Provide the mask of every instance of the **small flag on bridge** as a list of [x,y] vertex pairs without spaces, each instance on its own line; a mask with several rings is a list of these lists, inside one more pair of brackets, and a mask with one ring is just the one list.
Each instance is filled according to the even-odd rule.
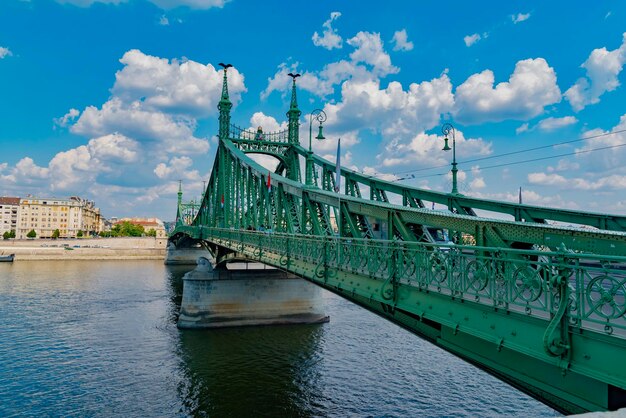
[[340,143],[341,139],[339,137],[337,150],[336,165],[336,169],[335,188],[335,192],[339,192],[341,189],[341,175],[340,148]]
[[268,171],[267,184],[268,193],[271,193],[271,172]]
[[222,195],[221,198],[221,208],[224,208],[224,195]]

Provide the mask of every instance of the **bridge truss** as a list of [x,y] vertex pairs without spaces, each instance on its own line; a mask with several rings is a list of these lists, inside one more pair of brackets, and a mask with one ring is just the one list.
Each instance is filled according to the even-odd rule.
[[[294,78],[287,131],[271,133],[247,131],[231,124],[226,70],[219,108],[219,145],[210,179],[200,204],[185,204],[179,190],[177,225],[170,239],[174,244],[192,241],[205,243],[219,264],[238,259],[259,261],[296,274],[345,297],[460,356],[561,411],[570,413],[626,407],[626,320],[626,217],[499,202],[414,188],[370,177],[342,167],[342,191],[336,193],[336,166],[299,145],[299,111]],[[269,154],[280,162],[271,174],[247,154]],[[436,243],[429,231],[435,228],[448,230],[455,237],[456,245]],[[479,210],[511,217],[507,220],[476,216]],[[432,202],[448,207],[446,212],[426,209]],[[302,183],[302,163],[306,176]]]

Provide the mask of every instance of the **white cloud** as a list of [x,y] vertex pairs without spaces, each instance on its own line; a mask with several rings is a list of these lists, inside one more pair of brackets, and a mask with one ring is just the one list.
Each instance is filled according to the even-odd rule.
[[20,177],[27,183],[37,180],[46,179],[49,173],[48,169],[37,166],[34,162],[30,157],[23,157],[16,165],[13,174]]
[[72,108],[63,117],[57,118],[54,119],[54,124],[60,127],[66,127],[69,123],[74,121],[80,114],[80,113],[81,112],[76,109]]
[[416,132],[429,129],[437,124],[441,114],[450,110],[454,102],[451,83],[447,75],[443,74],[438,78],[420,83],[411,83],[405,91],[401,83],[395,81],[388,84],[386,88],[381,88],[379,80],[358,82],[354,80],[343,82],[340,103],[334,104],[327,104],[324,109],[328,116],[328,125],[333,126],[342,131],[351,131],[357,129],[371,129],[382,133],[388,138],[413,136]]
[[393,48],[394,51],[408,51],[413,50],[414,46],[413,42],[408,41],[408,37],[406,29],[402,29],[401,31],[396,31],[393,36],[392,41],[395,44]]
[[529,125],[528,123],[524,123],[518,127],[515,131],[517,135],[522,134],[520,133],[527,132],[529,129]]
[[78,120],[70,129],[72,133],[93,137],[101,136],[117,132],[143,143],[163,155],[167,153],[176,153],[185,154],[204,153],[208,151],[209,145],[206,139],[196,138],[193,134],[196,122],[191,118],[176,117],[165,113],[145,110],[140,103],[136,101],[129,104],[124,103],[121,99],[114,97],[103,105],[101,109],[91,106],[85,109]]
[[339,12],[331,12],[329,19],[323,23],[324,30],[321,36],[319,35],[317,31],[313,34],[312,40],[315,46],[320,46],[330,50],[334,48],[341,48],[343,41],[342,36],[338,35],[337,30],[332,27],[332,22],[339,18],[342,14]]
[[[571,159],[561,159],[555,167],[549,165],[544,172],[535,172],[528,174],[528,181],[533,184],[558,188],[565,190],[606,193],[611,193],[616,190],[623,192],[626,187],[626,169],[622,163],[626,158],[626,149],[622,146],[626,141],[626,133],[620,131],[626,130],[626,114],[620,118],[620,122],[612,130],[606,132],[598,129],[585,132],[587,137],[595,137],[586,141],[584,146],[575,150],[578,154],[574,157],[575,161]],[[617,195],[610,198],[604,197],[603,200],[613,200],[622,197]],[[593,199],[586,202],[590,205],[596,203]],[[609,133],[614,132],[610,135],[596,136]],[[587,152],[592,150],[599,150],[595,152]],[[578,171],[582,167],[583,171]]]
[[[365,166],[362,171],[363,174],[367,176],[375,177],[375,178],[387,181],[399,181],[399,179],[403,176],[399,176],[395,174],[389,173],[384,173],[378,172],[375,168],[367,166]],[[335,157],[333,157],[334,161]]]
[[552,173],[548,174],[541,172],[537,172],[533,173],[528,173],[528,181],[532,184],[536,184],[552,186],[563,186],[568,184],[568,180],[561,175]]
[[547,167],[547,171],[550,173],[553,172],[559,172],[563,171],[576,170],[580,169],[580,164],[566,159],[563,159],[559,160],[556,167],[550,166]]
[[513,23],[516,24],[525,21],[529,19],[531,15],[530,13],[522,14],[524,13],[519,13],[516,15],[512,15],[511,18]]
[[[163,9],[173,9],[179,7],[188,7],[192,9],[209,9],[215,7],[221,8],[229,0],[147,0]],[[69,4],[80,7],[89,7],[95,3],[110,4],[116,5],[130,1],[128,0],[55,0],[61,4]]]
[[[221,91],[223,70],[219,71],[210,64],[204,65],[194,61],[161,58],[145,54],[138,50],[134,49],[125,53],[120,62],[125,66],[116,73],[116,80],[112,90],[113,94],[128,103],[139,100],[143,109],[154,110],[197,117],[215,114]],[[235,106],[240,100],[241,94],[246,91],[244,84],[244,77],[234,68],[230,68],[229,73],[229,93]]]
[[298,79],[298,87],[315,95],[323,98],[335,92],[335,86],[347,80],[369,81],[399,72],[398,68],[392,65],[390,57],[384,49],[379,33],[359,32],[357,35],[347,41],[348,45],[354,47],[354,51],[350,55],[350,60],[342,60],[328,64],[319,72],[298,71],[299,62],[290,64],[284,63],[280,64],[276,73],[268,79],[268,84],[266,88],[261,94],[261,99],[265,99],[274,91],[288,92],[291,86],[291,79],[286,75],[290,72],[299,72],[303,76]]
[[283,121],[280,125],[275,118],[271,116],[266,115],[262,112],[255,112],[250,120],[250,130],[256,131],[257,127],[262,127],[264,133],[283,131],[287,129],[287,121]]
[[[626,132],[621,132],[626,130],[626,113],[620,117],[619,123],[609,131],[598,129],[591,130],[586,132],[585,136],[590,137],[604,134],[606,136],[597,137],[587,141],[582,147],[575,150],[580,153],[576,155],[576,159],[581,163],[587,173],[597,173],[597,175],[603,175],[612,170],[616,170],[626,174],[626,167],[624,167],[624,161],[626,161],[626,147],[622,146],[626,141]],[[601,151],[587,152],[598,148],[608,148]]]
[[609,51],[604,47],[593,50],[587,60],[580,66],[586,70],[586,76],[578,79],[574,85],[565,92],[565,96],[575,111],[579,111],[588,105],[598,103],[603,94],[614,90],[620,85],[618,77],[626,60],[626,33],[624,33],[621,46],[615,50]]
[[356,49],[349,55],[354,63],[364,63],[372,66],[372,73],[376,76],[385,76],[389,74],[399,73],[399,69],[391,64],[390,56],[384,51],[383,44],[379,33],[359,32],[346,42]]
[[553,173],[548,174],[541,172],[537,172],[528,174],[528,181],[532,184],[555,186],[567,189],[571,189],[587,191],[610,190],[621,190],[626,189],[626,175],[612,175],[600,178],[596,180],[590,180],[577,177],[567,178],[561,175]]
[[570,125],[577,123],[579,121],[573,116],[568,116],[559,118],[551,117],[539,121],[537,125],[539,129],[546,131],[550,131],[554,130]]
[[[442,150],[444,143],[443,137],[435,134],[429,134],[421,132],[411,138],[410,142],[392,141],[387,144],[383,156],[382,167],[427,167],[445,165],[449,163],[451,158],[449,154]],[[461,159],[476,156],[484,156],[492,153],[492,144],[483,140],[482,138],[465,138],[463,132],[457,130],[455,134],[457,157]],[[478,175],[477,170],[474,174]]]
[[104,161],[124,163],[132,163],[139,160],[140,144],[135,141],[120,134],[116,133],[92,139],[88,143],[88,149],[90,156],[100,161]]
[[113,134],[89,140],[88,144],[57,153],[50,161],[47,167],[38,166],[30,157],[26,157],[19,161],[11,171],[10,178],[3,178],[4,181],[20,185],[38,185],[47,191],[67,191],[71,193],[85,192],[97,183],[98,177],[103,174],[108,175],[117,171],[122,167],[139,161],[139,144],[130,139],[118,134]]
[[499,121],[507,119],[525,120],[541,114],[546,106],[557,103],[561,100],[561,93],[557,84],[556,73],[543,58],[519,60],[508,82],[498,83],[494,88],[494,74],[490,69],[471,76],[456,89],[455,99],[456,103],[454,111],[458,121],[469,124],[474,124],[489,121]]
[[[336,129],[325,129],[324,134],[326,138],[325,140],[316,140],[315,137],[316,133],[312,133],[312,148],[315,154],[316,153],[331,161],[336,160],[336,151],[338,142],[338,138],[341,138],[341,145],[343,151],[361,142],[358,134],[358,130],[348,131],[339,131]],[[301,129],[300,134],[301,145],[308,148],[308,129],[304,133],[304,129]],[[347,161],[343,160],[343,164],[347,165]],[[302,127],[306,126],[308,128],[308,124]]]
[[481,35],[477,33],[474,34],[465,36],[463,39],[466,46],[469,47],[473,45],[482,39]]
[[[116,80],[112,89],[113,97],[99,108],[92,106],[87,107],[70,129],[74,133],[90,137],[99,137],[114,133],[118,133],[139,142],[153,154],[160,159],[166,158],[168,154],[194,154],[207,152],[209,145],[207,139],[194,137],[196,118],[210,116],[217,112],[216,108],[221,89],[223,72],[216,70],[211,64],[205,65],[189,60],[172,60],[151,56],[136,50],[129,50],[120,61],[125,66],[116,73]],[[229,90],[233,101],[237,103],[245,89],[243,76],[235,69],[230,69],[229,74]],[[69,114],[60,119],[60,123],[65,123],[78,112],[71,110]]]
[[272,156],[263,154],[249,154],[249,157],[262,166],[268,170],[274,172],[280,162],[278,159]]
[[12,53],[9,48],[0,46],[0,59],[2,59],[9,56],[12,56]]
[[484,178],[480,177],[476,178],[475,178],[471,181],[469,185],[471,189],[475,190],[478,189],[482,189],[486,187],[486,182],[485,184]]
[[185,155],[181,157],[174,157],[169,160],[169,164],[164,163],[160,163],[155,167],[154,172],[160,179],[181,180],[193,180],[197,181],[201,180],[201,176],[197,170],[190,170],[193,164],[193,160]]

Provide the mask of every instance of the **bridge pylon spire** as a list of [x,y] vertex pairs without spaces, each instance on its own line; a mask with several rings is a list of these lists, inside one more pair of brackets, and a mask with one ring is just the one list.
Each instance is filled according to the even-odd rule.
[[230,111],[232,107],[232,103],[229,98],[227,74],[228,68],[233,66],[230,64],[219,63],[220,66],[224,68],[223,77],[223,82],[221,98],[218,104],[219,116],[219,135],[220,139],[224,139],[228,137],[229,133],[230,125]]
[[296,78],[300,76],[300,74],[289,73],[288,75],[292,78],[292,90],[290,108],[287,113],[288,121],[288,139],[289,143],[294,144],[299,144],[299,119],[301,115],[301,111],[299,110],[297,102],[296,85]]
[[182,193],[183,195],[182,188],[182,180],[179,180],[179,186],[177,194],[178,198],[177,201],[177,206],[176,223],[178,224],[181,217],[181,213]]

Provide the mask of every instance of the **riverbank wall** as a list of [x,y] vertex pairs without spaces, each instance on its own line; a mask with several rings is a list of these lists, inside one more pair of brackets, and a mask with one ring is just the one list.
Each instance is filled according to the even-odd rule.
[[94,238],[45,240],[41,239],[27,240],[0,240],[0,255],[15,254],[15,262],[22,260],[141,260],[145,259],[164,260],[167,242],[167,238],[142,237],[138,238],[122,237],[120,238]]

